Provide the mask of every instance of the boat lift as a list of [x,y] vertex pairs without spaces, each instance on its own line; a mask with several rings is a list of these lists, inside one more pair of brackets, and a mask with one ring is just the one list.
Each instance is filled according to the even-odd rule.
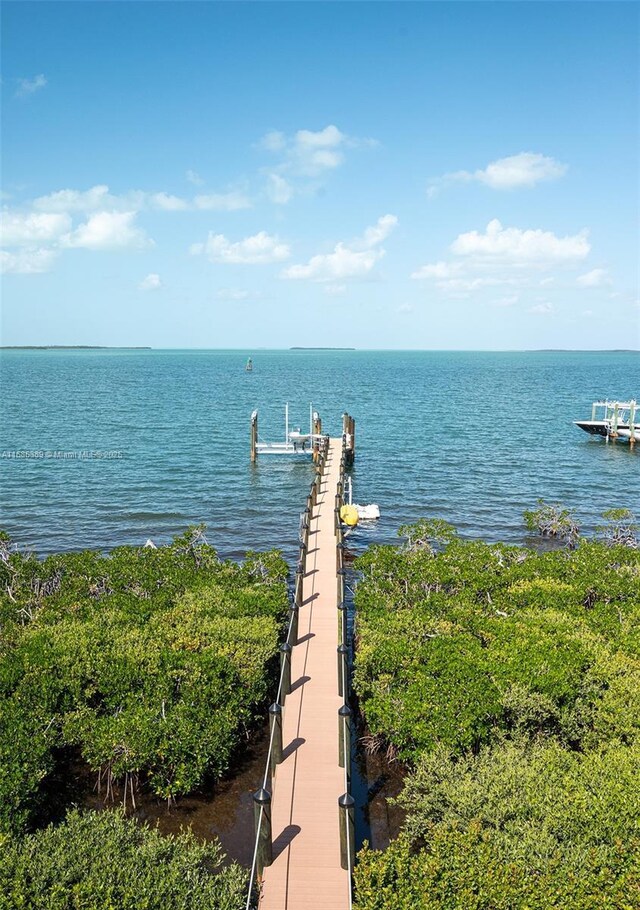
[[594,402],[592,406],[591,420],[574,421],[575,425],[589,434],[603,436],[606,440],[619,438],[628,441],[631,446],[640,441],[640,425],[638,421],[638,411],[636,399],[625,402],[607,400]]
[[258,433],[258,411],[254,410],[251,415],[251,462],[255,461],[258,455],[312,455],[315,462],[321,445],[329,437],[322,433],[322,422],[317,412],[313,410],[312,403],[309,407],[309,433],[303,433],[299,428],[290,430],[289,421],[289,406],[288,401],[285,406],[285,431],[284,440],[280,442],[271,442],[262,440]]

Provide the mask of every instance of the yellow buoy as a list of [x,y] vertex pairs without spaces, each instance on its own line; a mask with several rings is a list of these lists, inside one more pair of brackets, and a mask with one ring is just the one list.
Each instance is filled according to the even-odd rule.
[[358,512],[354,505],[343,505],[340,509],[340,518],[343,523],[350,527],[355,527],[358,523]]

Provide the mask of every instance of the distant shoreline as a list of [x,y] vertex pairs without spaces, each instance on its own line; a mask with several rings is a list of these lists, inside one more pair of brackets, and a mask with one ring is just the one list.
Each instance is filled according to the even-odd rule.
[[564,353],[599,354],[640,354],[639,348],[591,349],[549,348],[539,349],[465,349],[391,348],[387,349],[381,348],[331,347],[294,346],[287,349],[276,348],[177,348],[142,346],[78,345],[0,345],[0,351],[6,350],[63,351],[67,350],[126,351],[179,351],[184,353],[213,351],[220,352],[256,353],[267,352],[304,351],[339,351],[366,353],[432,353],[437,354],[450,353],[507,354]]
[[10,346],[0,346],[0,350],[152,350],[151,346],[117,346],[79,345],[12,345]]

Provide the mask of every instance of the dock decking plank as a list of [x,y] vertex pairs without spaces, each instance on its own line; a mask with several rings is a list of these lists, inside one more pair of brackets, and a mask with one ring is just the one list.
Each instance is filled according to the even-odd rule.
[[348,910],[350,883],[347,871],[340,866],[338,799],[345,791],[344,769],[338,766],[338,710],[342,702],[338,694],[337,661],[338,629],[334,516],[334,501],[340,476],[341,440],[331,438],[317,504],[311,516],[306,572],[303,582],[303,602],[299,616],[298,642],[293,648],[291,669],[292,691],[286,697],[283,718],[283,742],[285,758],[276,770],[272,799],[272,829],[274,844],[274,861],[263,873],[260,910]]

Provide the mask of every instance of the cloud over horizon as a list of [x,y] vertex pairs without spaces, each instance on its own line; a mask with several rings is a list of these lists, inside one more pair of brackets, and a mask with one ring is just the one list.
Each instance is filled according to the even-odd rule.
[[519,188],[530,188],[541,182],[560,178],[567,172],[568,166],[551,157],[532,152],[522,152],[515,155],[505,157],[491,162],[484,168],[472,172],[464,170],[445,174],[431,181],[427,191],[428,198],[432,198],[449,185],[457,183],[479,183],[496,190],[511,190]]
[[212,262],[232,264],[264,264],[282,261],[290,257],[290,249],[288,245],[280,241],[278,237],[270,235],[263,230],[256,234],[245,238],[234,243],[228,240],[225,235],[210,232],[205,243],[195,243],[190,248],[190,254],[195,255],[204,255]]
[[319,282],[331,282],[338,285],[346,279],[363,278],[370,275],[376,263],[387,253],[380,245],[397,226],[398,220],[395,215],[387,214],[378,219],[375,225],[366,229],[363,236],[348,243],[339,242],[331,253],[314,255],[306,264],[294,264],[282,272],[282,278],[297,280],[304,279]]
[[539,229],[522,229],[515,227],[504,227],[497,218],[488,223],[485,232],[474,230],[462,233],[448,247],[454,258],[446,261],[442,260],[424,265],[413,272],[410,277],[417,280],[432,279],[441,290],[452,292],[469,292],[485,287],[504,285],[524,285],[531,282],[535,274],[555,268],[576,266],[587,257],[591,249],[588,239],[588,231],[584,229],[574,235],[559,237],[552,232]]
[[15,97],[20,98],[25,98],[30,96],[44,88],[47,84],[47,80],[44,74],[39,74],[32,79],[26,78],[18,78],[17,81],[18,86],[15,93]]

